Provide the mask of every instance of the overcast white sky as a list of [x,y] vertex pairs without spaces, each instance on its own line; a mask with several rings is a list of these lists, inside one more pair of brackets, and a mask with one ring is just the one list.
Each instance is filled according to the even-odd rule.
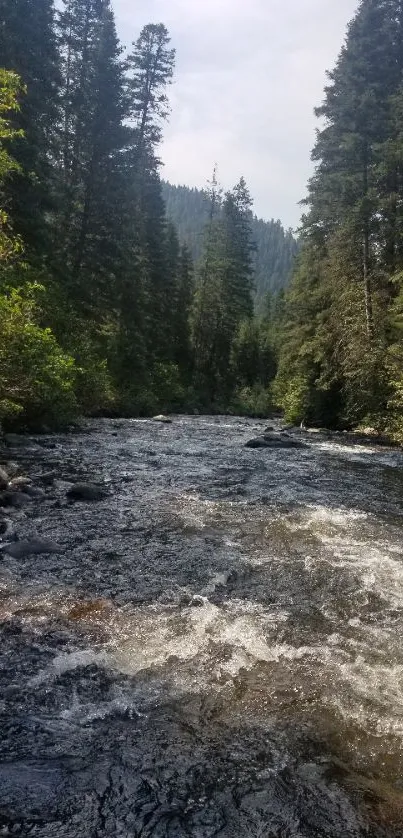
[[165,22],[177,52],[175,83],[171,90],[172,113],[161,153],[164,163],[163,176],[172,182],[202,187],[210,177],[214,162],[218,164],[220,182],[227,189],[244,174],[255,202],[255,212],[265,218],[280,218],[285,226],[297,226],[301,211],[297,203],[304,195],[311,170],[310,153],[315,137],[314,107],[322,101],[326,69],[332,69],[344,39],[347,25],[358,5],[358,0],[113,0],[120,38],[125,46],[137,37],[142,26],[149,22]]

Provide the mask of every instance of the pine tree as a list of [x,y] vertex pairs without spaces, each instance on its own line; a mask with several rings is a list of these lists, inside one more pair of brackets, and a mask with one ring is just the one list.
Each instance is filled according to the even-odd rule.
[[[169,251],[165,209],[158,169],[157,147],[162,137],[162,125],[169,112],[166,90],[172,80],[175,52],[169,48],[169,36],[165,26],[161,25],[147,25],[142,31],[127,61],[126,103],[131,126],[130,141],[124,164],[126,185],[124,204],[125,209],[123,227],[136,228],[135,247],[135,263],[140,269],[135,272],[129,267],[131,282],[127,281],[124,270],[122,276],[125,289],[126,322],[131,310],[136,320],[134,309],[140,298],[143,308],[143,316],[141,344],[145,347],[148,366],[151,370],[157,364],[171,359],[172,351],[170,312],[172,308],[172,266],[170,262],[172,255]],[[128,231],[126,240],[131,237]]]
[[129,110],[135,129],[134,146],[139,165],[145,167],[147,156],[155,150],[162,138],[162,125],[166,120],[169,114],[169,106],[166,88],[172,81],[175,59],[175,51],[169,47],[170,39],[167,29],[163,24],[150,24],[144,27],[138,39],[133,45],[133,52],[128,56],[127,64],[129,71],[128,91],[130,104]]
[[185,244],[180,250],[177,271],[177,276],[176,280],[177,286],[177,306],[173,317],[174,339],[174,359],[181,373],[182,379],[186,385],[189,385],[192,366],[192,357],[190,327],[190,320],[194,289],[193,264],[190,252]]
[[109,0],[64,0],[65,7],[59,19],[59,32],[63,75],[62,98],[62,144],[61,155],[63,204],[58,225],[58,236],[61,270],[67,268],[70,292],[84,311],[100,308],[113,294],[113,282],[117,266],[120,213],[121,156],[127,137],[123,124],[125,108],[121,51],[116,34],[113,14]]
[[8,190],[15,231],[21,235],[31,256],[44,257],[50,249],[49,228],[54,210],[56,197],[55,171],[54,166],[57,153],[58,99],[60,81],[59,64],[55,33],[53,0],[0,0],[0,52],[2,66],[17,73],[26,87],[26,94],[22,100],[20,109],[14,119],[15,127],[23,132],[23,136],[13,147],[13,154],[20,168]]
[[365,417],[385,414],[388,401],[388,375],[386,367],[389,321],[388,311],[396,294],[393,274],[399,269],[402,251],[401,197],[402,193],[399,105],[403,67],[402,37],[403,29],[403,4],[398,0],[363,0],[348,30],[348,35],[335,69],[330,75],[324,103],[317,113],[326,123],[319,133],[313,156],[317,164],[307,199],[308,210],[303,223],[303,253],[288,300],[277,386],[280,399],[291,419],[308,417],[312,421],[355,424]]
[[241,320],[252,317],[253,308],[252,291],[252,254],[250,198],[243,178],[232,192],[226,193],[221,214],[220,211],[220,195],[214,173],[210,192],[211,208],[209,221],[206,230],[205,253],[200,267],[192,319],[195,362],[196,385],[203,397],[212,404],[219,398],[222,404],[228,402],[233,385],[230,361],[232,343]]

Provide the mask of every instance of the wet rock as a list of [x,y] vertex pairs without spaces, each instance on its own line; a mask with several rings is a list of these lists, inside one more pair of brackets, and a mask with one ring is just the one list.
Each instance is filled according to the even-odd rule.
[[13,526],[12,522],[8,519],[6,518],[2,518],[4,519],[0,519],[0,536],[9,537],[13,534]]
[[264,448],[302,448],[307,446],[302,441],[292,438],[287,433],[274,432],[270,432],[246,442],[246,447],[255,449]]
[[172,419],[166,416],[161,414],[154,417],[153,416],[153,421],[158,422],[164,424],[172,424]]
[[60,554],[64,551],[61,547],[52,541],[39,538],[33,538],[29,540],[19,541],[9,544],[4,545],[3,552],[18,560],[32,555],[43,554]]
[[68,499],[71,501],[87,501],[91,502],[100,501],[107,497],[107,493],[103,488],[92,483],[83,482],[74,484],[68,490],[66,494]]
[[8,475],[9,479],[13,478],[19,474],[21,470],[18,464],[12,461],[7,461],[7,462],[3,464],[3,466]]
[[190,606],[193,607],[204,607],[207,603],[208,602],[207,598],[200,595],[193,595],[190,602]]
[[20,508],[30,502],[30,497],[24,492],[8,490],[0,491],[0,507],[9,507]]
[[36,477],[39,481],[45,485],[52,485],[54,482],[57,475],[56,471],[52,470],[52,471],[45,472],[36,476]]
[[27,490],[25,489],[32,484],[32,480],[28,477],[24,476],[18,476],[12,478],[9,482],[9,488],[12,490],[23,491]]
[[72,481],[63,480],[57,479],[53,479],[52,484],[53,482],[53,486],[56,490],[66,492],[71,489],[74,485]]
[[44,490],[38,487],[28,484],[24,487],[23,492],[30,497],[38,500],[42,500],[47,496]]
[[9,476],[3,467],[0,466],[0,490],[3,490],[7,488],[9,480]]

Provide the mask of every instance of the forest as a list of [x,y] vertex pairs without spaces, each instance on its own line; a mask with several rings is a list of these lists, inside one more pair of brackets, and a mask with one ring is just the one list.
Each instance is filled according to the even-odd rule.
[[[263,314],[267,303],[268,295],[275,295],[287,288],[290,282],[298,249],[298,243],[291,229],[285,230],[280,220],[263,220],[252,214],[251,221],[251,233],[254,249],[252,253],[253,291],[255,310]],[[194,264],[198,264],[202,256],[203,244],[203,233],[208,220],[210,208],[210,198],[207,191],[180,185],[173,185],[163,180],[162,191],[168,217],[175,225],[180,240],[189,247]]]
[[[252,200],[244,178],[223,194],[214,171],[205,192],[194,193],[195,225],[185,231],[176,191],[162,182],[159,154],[164,125],[169,116],[169,88],[174,79],[175,52],[164,24],[147,24],[130,47],[121,46],[110,0],[64,0],[56,10],[53,0],[0,0],[0,421],[4,427],[50,428],[68,424],[79,415],[147,416],[160,411],[234,412],[265,416],[274,408],[283,410],[287,420],[338,428],[368,426],[403,441],[403,6],[400,0],[362,0],[334,70],[329,72],[323,103],[317,110],[319,125],[313,156],[315,168],[308,190],[298,242],[276,222],[263,226],[252,214]],[[182,189],[181,202],[191,200]]]

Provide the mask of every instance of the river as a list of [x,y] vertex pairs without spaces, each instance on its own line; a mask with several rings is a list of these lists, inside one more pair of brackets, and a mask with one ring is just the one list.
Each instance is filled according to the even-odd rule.
[[[263,430],[264,422],[234,418],[178,417],[167,427],[147,420],[96,420],[74,434],[30,439],[11,453],[46,491],[46,497],[13,514],[19,538],[39,535],[59,543],[64,552],[16,560],[4,554],[0,561],[1,694],[0,835],[49,838],[213,838],[401,838],[403,830],[403,452],[311,436],[302,450],[251,450],[244,443]],[[109,497],[97,503],[67,503],[68,482],[85,479],[105,484]]]

